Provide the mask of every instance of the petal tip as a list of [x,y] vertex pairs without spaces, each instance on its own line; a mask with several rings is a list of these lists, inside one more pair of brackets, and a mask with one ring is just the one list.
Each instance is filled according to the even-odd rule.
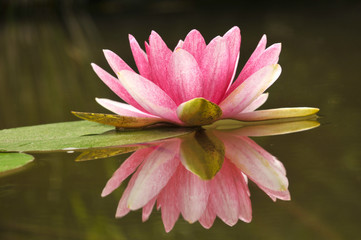
[[101,98],[95,97],[95,101],[100,104],[100,101],[101,103],[104,99],[105,98]]
[[104,188],[101,194],[101,197],[105,197],[111,193],[105,188]]
[[115,53],[111,51],[112,50],[106,49],[101,50],[103,51],[103,53],[105,56],[106,58],[109,54],[110,55]]
[[130,43],[132,43],[137,42],[135,38],[132,34],[128,34],[128,39]]

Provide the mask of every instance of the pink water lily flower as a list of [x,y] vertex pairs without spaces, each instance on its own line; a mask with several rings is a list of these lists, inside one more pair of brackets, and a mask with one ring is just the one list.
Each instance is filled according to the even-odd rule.
[[248,185],[248,178],[252,181],[272,199],[290,200],[290,194],[288,190],[288,182],[285,169],[282,163],[252,140],[247,135],[257,136],[282,134],[310,129],[318,126],[319,124],[311,121],[298,123],[284,123],[280,125],[243,128],[234,131],[200,130],[184,137],[164,140],[157,143],[150,143],[148,147],[139,149],[124,161],[109,180],[102,192],[102,196],[106,196],[119,187],[127,177],[134,173],[122,195],[116,213],[116,217],[123,217],[132,210],[142,209],[142,220],[147,221],[155,205],[160,209],[165,230],[169,232],[173,227],[181,214],[185,220],[191,223],[198,221],[204,228],[210,228],[217,216],[228,225],[233,226],[240,220],[250,222],[252,218],[252,210]]
[[[93,69],[102,81],[126,103],[117,102],[109,99],[97,98],[97,102],[107,109],[125,118],[129,117],[126,121],[135,121],[141,119],[147,123],[165,122],[185,126],[197,126],[209,124],[217,120],[229,118],[246,121],[252,121],[304,116],[315,114],[319,110],[315,108],[285,108],[255,111],[267,100],[268,94],[264,91],[273,84],[281,73],[281,67],[277,64],[282,45],[278,43],[266,48],[266,35],[262,37],[256,48],[238,76],[235,78],[236,69],[239,57],[241,38],[239,27],[234,27],[222,36],[217,36],[207,44],[199,31],[195,30],[190,31],[184,40],[180,40],[174,50],[169,49],[160,36],[153,30],[150,36],[149,43],[145,42],[145,51],[142,50],[134,37],[129,35],[130,45],[139,73],[130,68],[122,59],[110,50],[104,50],[105,57],[118,79],[95,64],[92,64]],[[133,125],[139,127],[142,123]]]
[[191,223],[198,221],[204,228],[210,228],[217,216],[229,226],[234,226],[239,220],[250,222],[252,218],[252,210],[249,191],[247,183],[248,177],[253,181],[275,201],[276,199],[289,200],[288,181],[285,175],[285,170],[282,163],[250,139],[246,137],[234,136],[225,141],[226,154],[220,169],[211,180],[204,180],[187,169],[189,166],[184,161],[181,151],[181,139],[171,139],[152,147],[140,149],[131,155],[116,171],[103,190],[102,196],[106,196],[119,186],[125,179],[135,171],[121,197],[115,217],[123,217],[131,211],[143,208],[142,220],[147,221],[157,201],[157,210],[160,209],[165,230],[168,232],[173,228],[181,213],[185,220]]

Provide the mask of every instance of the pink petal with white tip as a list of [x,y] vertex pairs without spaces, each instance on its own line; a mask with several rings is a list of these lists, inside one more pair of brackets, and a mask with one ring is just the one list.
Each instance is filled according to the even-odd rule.
[[168,91],[169,85],[167,82],[167,66],[172,53],[172,52],[167,46],[160,36],[154,31],[152,31],[149,40],[149,48],[146,47],[148,58],[151,68],[152,74],[152,78],[153,82],[160,86],[163,90]]
[[191,30],[187,35],[184,41],[182,48],[192,54],[194,58],[195,58],[199,65],[201,64],[201,60],[203,55],[203,53],[206,47],[206,43],[203,37],[199,31],[197,30]]
[[152,80],[151,68],[150,67],[147,55],[140,47],[138,43],[135,38],[131,35],[129,35],[129,40],[132,53],[139,72],[142,76],[150,80]]
[[177,116],[176,111],[177,106],[173,100],[160,88],[152,82],[137,74],[133,72],[124,70],[118,73],[118,77],[121,83],[131,96],[148,112],[152,114],[176,123],[181,123]]
[[152,148],[143,148],[145,149],[140,149],[133,153],[128,159],[124,161],[120,167],[115,171],[113,175],[108,181],[102,192],[101,196],[103,197],[109,194],[120,186],[123,181],[130,175],[134,172],[141,163],[154,149]]
[[223,139],[224,143],[226,147],[226,157],[254,182],[258,185],[273,191],[286,191],[288,187],[288,180],[283,172],[280,167],[273,164],[274,159],[272,157],[271,159],[265,158],[268,156],[262,155],[256,148],[255,150],[254,144],[250,143],[250,139],[246,137],[242,137],[236,138],[232,136],[228,136],[230,137]]
[[176,155],[178,154],[180,145],[180,139],[176,139],[164,143],[158,146],[152,153],[148,155],[145,161],[143,166],[139,172],[138,177],[130,194],[128,200],[128,207],[133,210],[139,209],[145,205],[149,201],[158,194],[167,183],[175,171],[179,164],[179,160]]
[[138,117],[155,118],[159,119],[159,117],[149,114],[143,112],[128,104],[123,103],[115,101],[108,99],[100,98],[96,98],[96,100],[100,105],[109,110],[119,115],[123,116]]
[[192,173],[184,168],[181,169],[179,181],[181,183],[178,187],[178,197],[179,209],[182,214],[184,219],[189,222],[192,223],[198,220],[203,214],[206,208],[208,201],[209,193],[209,189],[208,182],[201,179],[196,175]]
[[278,65],[271,65],[263,68],[258,71],[252,75],[247,79],[223,100],[219,105],[223,113],[222,118],[227,118],[232,117],[242,111],[248,106],[256,99],[270,86],[275,82],[281,73],[281,67]]
[[126,102],[139,109],[139,110],[143,110],[145,111],[133,98],[122,85],[118,79],[114,77],[94,63],[91,64],[91,65],[93,69],[100,79],[116,94],[122,99]]
[[172,98],[175,102],[178,105],[194,98],[201,97],[203,92],[203,86],[202,74],[200,69],[194,57],[189,53],[185,50],[179,49],[173,53],[168,65],[168,82],[171,87],[168,93],[172,95]]
[[227,44],[226,40],[218,36],[211,41],[207,46],[203,54],[201,64],[201,69],[204,81],[203,82],[203,97],[208,100],[214,103],[218,104],[223,97],[229,85],[230,77],[228,76],[229,70],[229,53]]
[[133,71],[118,55],[113,52],[109,50],[103,50],[103,52],[109,64],[113,70],[115,74],[122,70],[126,70]]

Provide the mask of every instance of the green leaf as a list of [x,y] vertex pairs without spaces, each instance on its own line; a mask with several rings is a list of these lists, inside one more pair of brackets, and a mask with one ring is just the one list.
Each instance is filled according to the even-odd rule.
[[165,124],[162,119],[154,118],[131,117],[127,116],[122,116],[114,114],[93,113],[81,112],[73,112],[75,111],[71,112],[76,116],[82,119],[95,122],[104,124],[114,126],[118,128],[127,128],[129,129],[142,128],[153,125],[158,124]]
[[147,145],[140,145],[138,146],[126,146],[118,148],[119,147],[101,148],[89,149],[82,152],[75,160],[76,161],[83,161],[94,160],[98,159],[107,158],[135,151],[142,148],[147,147]]
[[30,155],[23,153],[0,153],[0,175],[2,175],[10,171],[10,170],[14,170],[23,166],[34,160],[34,157]]
[[182,163],[188,170],[197,175],[202,179],[207,180],[212,179],[221,168],[224,160],[225,152],[225,148],[223,142],[219,139],[210,131],[201,129],[196,132],[183,137],[181,145],[180,158]]
[[43,151],[68,150],[79,149],[95,148],[126,145],[146,142],[180,136],[190,133],[195,130],[188,128],[151,128],[139,130],[125,131],[116,131],[114,127],[87,121],[76,121],[72,122],[67,122],[25,127],[1,130],[0,133],[0,151],[28,151],[26,152]]

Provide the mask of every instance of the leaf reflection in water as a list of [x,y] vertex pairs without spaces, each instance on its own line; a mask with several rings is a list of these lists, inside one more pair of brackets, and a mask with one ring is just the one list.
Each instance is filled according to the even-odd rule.
[[288,190],[288,182],[285,169],[282,163],[252,140],[248,136],[268,136],[303,131],[319,126],[317,121],[306,120],[302,121],[288,122],[243,127],[234,129],[228,129],[221,126],[207,129],[198,129],[194,132],[183,137],[173,138],[155,142],[118,148],[103,149],[98,152],[94,150],[89,154],[82,154],[78,160],[86,160],[135,151],[128,159],[124,161],[109,180],[102,192],[103,197],[109,194],[120,186],[124,180],[133,174],[120,200],[115,217],[123,217],[132,210],[142,209],[142,220],[147,221],[155,205],[157,209],[161,209],[161,214],[165,229],[168,232],[173,228],[180,214],[190,223],[198,221],[204,228],[210,228],[217,216],[228,225],[233,226],[239,220],[250,222],[252,218],[252,210],[248,185],[248,178],[252,181],[274,201],[278,199],[285,200],[290,200],[290,194]]

